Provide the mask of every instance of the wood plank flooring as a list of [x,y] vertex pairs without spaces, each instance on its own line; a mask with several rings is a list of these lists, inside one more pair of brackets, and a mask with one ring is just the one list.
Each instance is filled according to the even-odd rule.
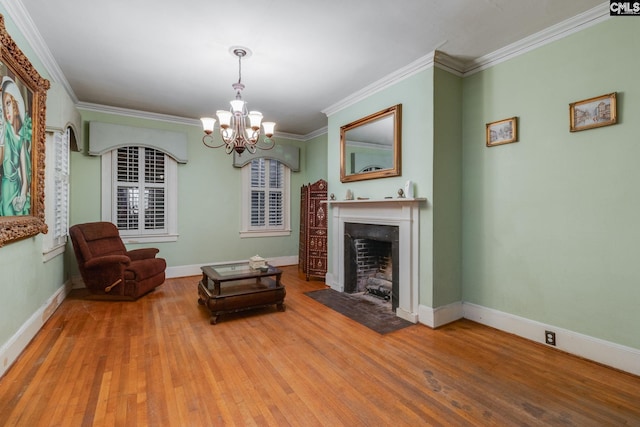
[[217,325],[209,325],[209,312],[197,303],[197,277],[170,279],[154,292],[135,302],[84,301],[73,291],[0,381],[0,426],[415,426],[516,425],[601,426],[640,425],[640,377],[620,372],[502,332],[465,320],[434,330],[418,324],[383,336],[345,317],[302,294],[326,286],[321,281],[305,281],[293,266],[284,268],[283,282],[287,289],[286,312],[278,312],[275,307],[221,316]]

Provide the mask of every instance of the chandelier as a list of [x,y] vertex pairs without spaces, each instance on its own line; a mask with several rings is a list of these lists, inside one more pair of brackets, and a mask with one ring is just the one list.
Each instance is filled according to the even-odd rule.
[[[263,115],[257,111],[248,111],[246,102],[242,100],[241,93],[245,86],[241,83],[241,62],[248,52],[247,48],[233,48],[232,52],[238,59],[238,82],[231,85],[236,92],[235,100],[230,101],[231,106],[230,110],[217,110],[216,115],[219,122],[219,130],[222,140],[222,144],[214,145],[214,128],[216,119],[208,117],[201,118],[203,129],[205,134],[202,140],[203,144],[211,148],[219,148],[224,146],[227,154],[235,151],[240,155],[246,150],[252,154],[256,152],[257,148],[268,150],[274,148],[275,142],[271,139],[274,133],[275,122],[262,122]],[[261,123],[264,133],[263,142],[260,141],[261,131]]]

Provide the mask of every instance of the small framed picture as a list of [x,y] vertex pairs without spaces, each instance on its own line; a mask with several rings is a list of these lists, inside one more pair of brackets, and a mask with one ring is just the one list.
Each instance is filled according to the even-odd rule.
[[510,118],[486,124],[486,143],[487,147],[517,142],[517,118],[515,117]]
[[616,96],[616,92],[576,102],[569,104],[570,120],[570,131],[574,132],[599,127],[611,125],[617,123]]

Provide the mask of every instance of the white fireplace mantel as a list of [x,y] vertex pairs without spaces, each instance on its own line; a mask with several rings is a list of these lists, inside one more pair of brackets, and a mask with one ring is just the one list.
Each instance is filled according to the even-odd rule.
[[414,323],[418,323],[419,285],[419,212],[420,204],[426,202],[425,198],[397,198],[389,199],[330,200],[326,202],[331,209],[331,244],[330,248],[332,261],[326,276],[326,283],[337,291],[343,292],[345,287],[344,280],[344,265],[345,241],[344,237],[345,223],[355,223],[397,226],[399,231],[399,300],[396,312],[398,316]]

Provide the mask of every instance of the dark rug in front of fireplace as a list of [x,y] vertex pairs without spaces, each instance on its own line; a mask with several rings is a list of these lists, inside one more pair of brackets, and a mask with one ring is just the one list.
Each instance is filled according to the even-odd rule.
[[332,289],[323,289],[304,293],[309,297],[361,324],[381,334],[392,332],[414,324],[399,317],[386,306],[369,300],[357,295],[336,291]]

